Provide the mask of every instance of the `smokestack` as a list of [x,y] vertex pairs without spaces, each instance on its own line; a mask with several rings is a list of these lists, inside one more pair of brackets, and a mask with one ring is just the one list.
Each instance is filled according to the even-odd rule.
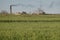
[[17,5],[10,5],[10,14],[12,14],[12,7],[15,6],[19,6]]
[[12,14],[12,5],[10,5],[10,14]]
[[16,5],[10,5],[10,14],[12,14],[12,6],[18,6]]
[[35,7],[31,5],[30,5],[18,4],[13,4],[11,5],[10,6],[10,14],[12,14],[12,7],[15,6],[19,6],[19,5],[27,7]]

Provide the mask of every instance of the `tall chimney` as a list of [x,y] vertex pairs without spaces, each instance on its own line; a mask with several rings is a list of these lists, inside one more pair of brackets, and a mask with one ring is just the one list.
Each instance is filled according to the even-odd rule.
[[12,5],[10,5],[10,14],[12,14]]

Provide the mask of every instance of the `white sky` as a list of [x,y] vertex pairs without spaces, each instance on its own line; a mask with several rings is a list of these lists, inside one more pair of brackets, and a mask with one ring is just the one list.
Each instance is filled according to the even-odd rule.
[[41,7],[45,12],[50,13],[60,13],[60,0],[0,0],[0,11],[3,10],[5,10],[9,12],[9,8],[10,4],[21,4],[18,6],[13,7],[13,12],[17,12],[21,11],[32,12]]

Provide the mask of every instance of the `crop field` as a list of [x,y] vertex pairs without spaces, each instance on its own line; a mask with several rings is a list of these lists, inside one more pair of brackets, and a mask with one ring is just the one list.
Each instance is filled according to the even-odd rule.
[[7,15],[3,16],[5,15],[0,15],[0,40],[60,40],[60,15]]

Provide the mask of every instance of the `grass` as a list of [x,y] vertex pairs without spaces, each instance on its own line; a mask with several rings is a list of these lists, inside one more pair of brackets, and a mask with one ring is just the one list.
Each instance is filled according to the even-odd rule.
[[[58,21],[58,20],[60,20],[60,16],[59,15],[39,15],[37,16],[37,15],[29,15],[29,16],[28,15],[21,15],[21,16],[9,15],[9,16],[0,16],[0,20],[33,20],[34,21],[34,20],[37,20],[38,22],[30,22],[28,21],[28,22],[0,22],[0,40],[60,40],[60,21]],[[43,21],[42,22],[39,22],[38,20],[48,20],[48,21],[52,21],[52,22],[43,22]],[[52,20],[57,20],[53,22]],[[57,21],[58,21],[58,22]]]
[[20,16],[13,15],[1,16],[0,14],[0,20],[60,20],[60,15],[18,15]]

